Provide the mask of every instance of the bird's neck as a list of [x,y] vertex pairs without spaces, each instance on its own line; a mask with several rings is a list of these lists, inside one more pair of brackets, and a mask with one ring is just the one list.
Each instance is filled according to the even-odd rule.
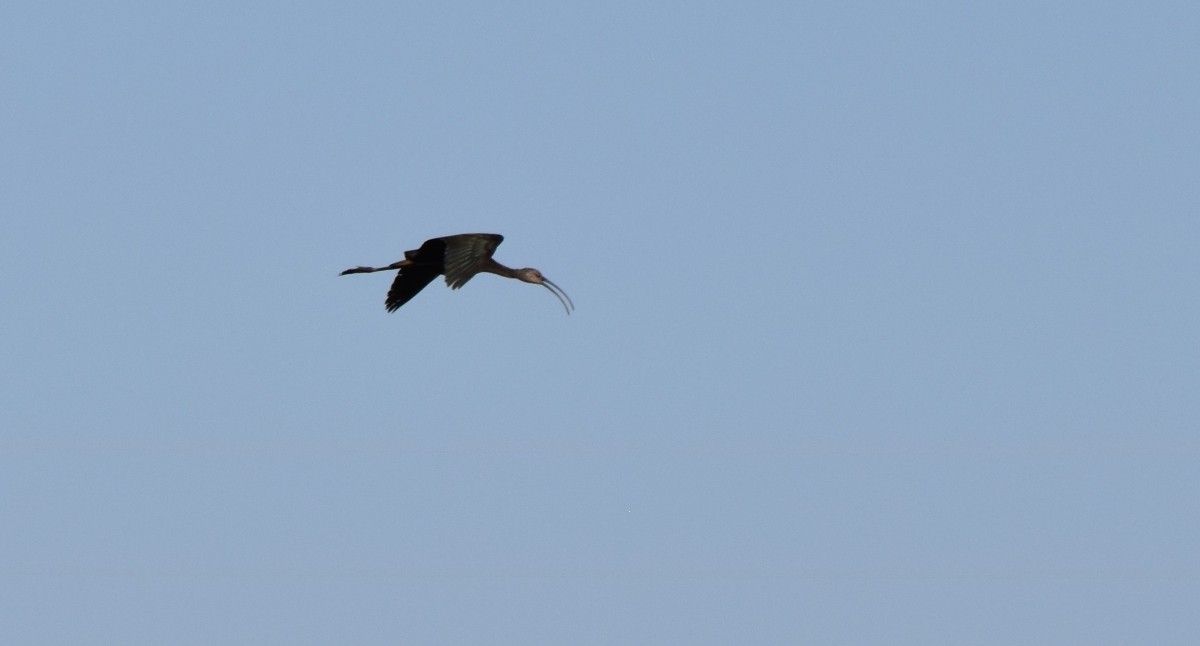
[[491,273],[510,278],[517,278],[517,270],[506,266],[499,263],[493,259],[489,258],[480,271]]

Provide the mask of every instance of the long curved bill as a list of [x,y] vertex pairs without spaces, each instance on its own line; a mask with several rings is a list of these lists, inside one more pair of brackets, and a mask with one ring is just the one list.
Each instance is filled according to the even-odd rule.
[[542,285],[554,294],[564,306],[564,307],[569,315],[574,308],[573,303],[568,295],[559,287],[548,279],[543,278]]

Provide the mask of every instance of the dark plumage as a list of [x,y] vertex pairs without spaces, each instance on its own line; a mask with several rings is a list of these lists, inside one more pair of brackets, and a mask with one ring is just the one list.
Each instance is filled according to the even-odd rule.
[[512,269],[497,262],[491,257],[504,238],[497,234],[473,233],[440,237],[425,241],[419,249],[406,251],[404,260],[382,267],[369,267],[361,266],[345,270],[340,274],[367,273],[389,270],[399,270],[385,301],[388,312],[394,311],[409,301],[439,275],[445,275],[447,284],[453,289],[459,289],[479,272],[487,272],[544,286],[558,297],[569,315],[574,306],[568,295],[534,268]]

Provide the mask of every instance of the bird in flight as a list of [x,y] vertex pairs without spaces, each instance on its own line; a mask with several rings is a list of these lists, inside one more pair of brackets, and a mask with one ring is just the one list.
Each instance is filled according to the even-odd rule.
[[394,270],[399,270],[385,301],[387,311],[392,312],[409,301],[439,275],[445,275],[446,283],[453,289],[459,289],[478,273],[485,272],[544,286],[557,296],[569,315],[574,307],[573,303],[564,291],[542,275],[539,270],[531,268],[512,269],[493,260],[493,254],[504,238],[499,234],[470,233],[445,236],[425,241],[419,249],[406,251],[404,259],[383,267],[360,266],[345,270],[339,275]]

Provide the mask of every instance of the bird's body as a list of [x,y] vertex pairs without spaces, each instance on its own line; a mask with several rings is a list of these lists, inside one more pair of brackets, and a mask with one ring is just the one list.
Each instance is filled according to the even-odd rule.
[[557,296],[569,314],[573,306],[568,295],[534,268],[512,269],[495,261],[492,256],[503,239],[500,234],[472,233],[440,237],[425,241],[419,249],[406,251],[404,260],[382,267],[356,267],[342,271],[341,275],[392,270],[399,270],[386,298],[386,308],[391,313],[409,301],[439,275],[445,275],[446,282],[453,289],[459,289],[478,273],[485,272],[544,286]]

